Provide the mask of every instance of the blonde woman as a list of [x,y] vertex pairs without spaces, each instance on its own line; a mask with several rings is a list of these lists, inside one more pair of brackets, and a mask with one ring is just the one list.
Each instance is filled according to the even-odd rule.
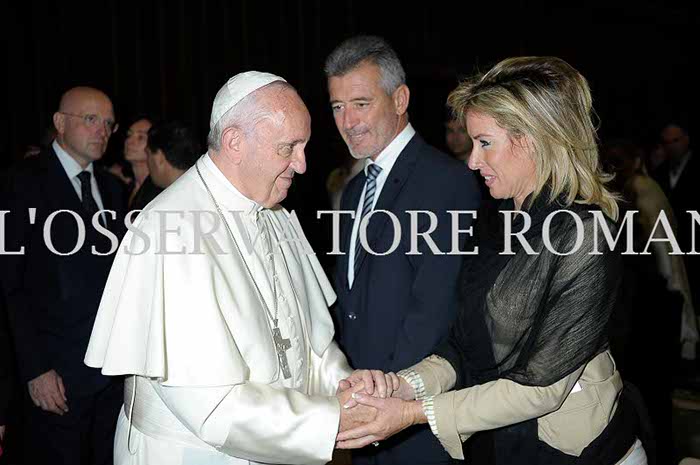
[[[463,459],[462,443],[477,431],[492,430],[496,464],[647,464],[646,454],[637,436],[637,413],[628,398],[608,347],[607,326],[619,283],[620,258],[610,251],[600,230],[604,225],[614,234],[618,211],[615,197],[605,186],[610,177],[600,170],[589,86],[581,74],[561,59],[550,57],[522,57],[503,60],[488,72],[461,83],[447,99],[456,116],[465,122],[474,145],[468,166],[482,175],[493,198],[501,199],[497,214],[479,220],[471,245],[479,246],[479,256],[465,259],[462,272],[462,308],[448,340],[429,357],[400,373],[398,379],[360,370],[348,379],[353,384],[363,380],[371,391],[391,397],[357,396],[356,402],[378,408],[375,422],[339,434],[338,448],[354,448],[376,443],[416,423],[427,423],[452,458]],[[511,254],[506,252],[507,225],[514,232],[526,229],[521,240],[510,240]]]

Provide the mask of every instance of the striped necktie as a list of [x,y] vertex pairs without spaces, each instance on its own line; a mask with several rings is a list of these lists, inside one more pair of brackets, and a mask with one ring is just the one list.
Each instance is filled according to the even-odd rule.
[[[376,179],[383,169],[373,162],[367,168],[368,173],[365,185],[365,195],[361,215],[359,220],[361,225],[362,219],[372,211],[376,189]],[[357,239],[355,248],[354,275],[356,276],[359,268],[362,246],[360,242],[360,230],[358,226]]]

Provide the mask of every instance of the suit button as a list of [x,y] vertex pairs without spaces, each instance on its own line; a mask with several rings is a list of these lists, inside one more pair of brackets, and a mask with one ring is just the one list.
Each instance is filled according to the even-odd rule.
[[357,319],[357,315],[353,312],[352,312],[347,315],[347,316],[349,320],[355,320]]

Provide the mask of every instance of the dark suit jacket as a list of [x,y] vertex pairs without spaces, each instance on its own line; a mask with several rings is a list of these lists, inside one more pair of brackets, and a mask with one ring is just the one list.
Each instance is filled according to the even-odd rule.
[[[673,209],[678,225],[677,238],[682,251],[686,253],[691,250],[692,235],[691,218],[687,211],[691,210],[700,211],[700,161],[698,153],[694,153],[688,161],[675,186],[671,190],[669,174],[670,165],[668,161],[659,166],[653,174],[654,177],[666,194]],[[693,300],[697,312],[700,296],[700,256],[684,255]],[[700,239],[696,239],[695,251],[700,251]]]
[[[341,250],[347,254],[339,257],[335,280],[338,302],[336,314],[339,342],[354,367],[396,371],[411,366],[429,354],[446,334],[457,312],[457,280],[463,256],[432,254],[422,237],[418,241],[419,255],[407,255],[410,248],[410,217],[406,210],[428,210],[437,214],[438,224],[431,236],[440,251],[450,252],[452,237],[452,219],[447,210],[477,210],[480,200],[479,188],[473,175],[464,164],[449,157],[427,144],[416,134],[400,154],[385,183],[375,206],[375,210],[388,210],[396,215],[401,226],[400,244],[392,254],[377,256],[364,252],[359,256],[360,266],[351,289],[347,288],[348,252],[353,220],[346,214],[341,219]],[[426,426],[408,432],[382,444],[378,450],[380,454],[391,454],[395,463],[429,463],[434,459],[444,460],[448,456]],[[378,213],[371,218],[368,229],[368,243],[374,252],[386,252],[394,239],[394,229],[387,215]],[[341,202],[341,209],[355,211],[364,187],[366,176],[363,171],[348,184]],[[420,214],[417,232],[428,230],[429,220],[427,214]],[[463,215],[460,229],[466,229],[471,221],[471,216]],[[467,236],[462,234],[458,243],[463,244]]]
[[6,307],[1,294],[0,296],[0,426],[7,424],[7,415],[11,400],[13,380],[13,354],[10,342],[11,341],[7,323]]
[[[0,284],[6,301],[11,329],[14,338],[18,369],[22,381],[26,382],[54,368],[63,379],[68,398],[94,393],[108,384],[108,378],[101,375],[98,370],[85,366],[83,360],[105,283],[112,263],[113,255],[101,256],[91,253],[93,245],[97,252],[106,253],[112,247],[109,239],[93,227],[90,219],[83,211],[81,201],[52,148],[38,156],[21,162],[8,173],[2,210],[10,210],[5,219],[6,250],[15,251],[24,246],[24,255],[6,255],[2,259]],[[85,226],[85,242],[75,254],[60,256],[51,251],[43,236],[48,215],[58,210],[71,210],[79,214]],[[116,221],[108,217],[107,226],[120,240],[123,230],[124,194],[119,181],[107,172],[95,167],[94,174],[105,209],[117,211]],[[61,213],[54,217],[50,230],[51,243],[58,252],[67,253],[73,250],[78,242],[76,219],[67,213]],[[37,209],[33,221],[29,214],[31,208]]]

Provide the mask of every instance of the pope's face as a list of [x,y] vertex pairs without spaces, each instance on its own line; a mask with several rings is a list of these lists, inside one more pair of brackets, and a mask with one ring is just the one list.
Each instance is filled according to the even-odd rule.
[[395,99],[380,86],[381,71],[376,64],[365,62],[343,75],[329,78],[328,85],[332,110],[336,125],[340,133],[347,145],[352,156],[358,159],[369,158],[376,159],[383,149],[396,137],[400,123],[400,116]]
[[287,195],[295,174],[302,174],[306,171],[305,148],[310,136],[310,115],[301,98],[292,89],[284,88],[270,97],[271,114],[258,123],[255,128],[244,140],[244,157],[241,168],[246,192],[251,199],[262,206],[269,208],[279,204]]

